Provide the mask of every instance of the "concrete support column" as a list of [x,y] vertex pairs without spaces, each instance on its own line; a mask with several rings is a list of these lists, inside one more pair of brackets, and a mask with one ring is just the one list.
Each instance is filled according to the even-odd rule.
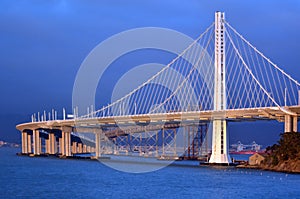
[[163,127],[162,134],[162,155],[165,156],[165,130]]
[[[112,148],[113,150],[113,154],[119,154],[118,147],[116,143],[117,143],[116,139],[117,141],[117,138],[113,138],[113,143],[114,143],[112,147],[114,148]],[[142,149],[143,149],[142,145],[142,141],[141,134],[140,135],[140,155],[143,155]]]
[[285,115],[285,119],[284,132],[291,132],[292,130],[292,119],[290,115]]
[[22,132],[22,152],[23,154],[27,154],[28,152],[28,144],[27,141],[28,143],[27,132]]
[[78,143],[78,153],[82,154],[80,153],[84,152],[82,150],[82,143]]
[[284,132],[297,132],[298,118],[297,116],[285,115],[284,126]]
[[102,130],[101,133],[99,135],[99,143],[98,147],[99,151],[99,157],[101,157],[103,152],[102,149],[102,143],[104,142],[100,142],[103,141],[105,142],[103,143],[107,143],[105,139],[106,137],[103,133],[102,135]]
[[91,149],[90,151],[91,147],[89,146],[87,146],[87,153],[91,153]]
[[60,148],[62,156],[71,156],[71,136],[72,128],[68,126],[64,126],[62,127],[61,128],[61,137]]
[[28,134],[27,137],[27,141],[28,151],[27,151],[29,154],[32,153],[32,145],[31,136],[32,138],[31,134]]
[[39,151],[41,155],[42,152],[42,138],[40,136],[39,141]]
[[45,152],[46,154],[50,154],[50,135],[47,136],[49,136],[48,139],[45,139]]
[[65,137],[65,155],[67,156],[71,156],[71,134],[70,132],[66,132],[64,133]]
[[49,154],[53,154],[51,155],[55,154],[55,143],[56,141],[54,133],[49,133],[49,146],[50,150],[49,148]]
[[72,142],[72,154],[76,154],[77,152],[77,142]]
[[61,140],[60,147],[61,153],[64,157],[66,155],[65,148],[65,132],[62,131],[61,134],[62,135]]
[[100,135],[101,134],[97,133],[95,135],[95,146],[96,144],[95,148],[95,152],[96,158],[100,157],[101,155],[100,149],[101,145]]
[[59,154],[62,154],[62,149],[63,143],[62,142],[62,138],[59,138],[59,142],[58,151]]
[[298,122],[297,124],[298,120],[298,117],[297,116],[293,116],[293,131],[296,132],[297,132],[297,128]]
[[177,140],[176,142],[177,136],[176,129],[173,130],[174,136],[173,140],[174,138],[174,156],[177,156],[177,145],[176,144]]
[[33,130],[33,151],[34,155],[40,155],[41,151],[40,144],[40,139],[39,130]]
[[83,148],[83,153],[87,153],[87,147],[84,143]]
[[56,136],[54,134],[54,154],[58,153],[58,144]]

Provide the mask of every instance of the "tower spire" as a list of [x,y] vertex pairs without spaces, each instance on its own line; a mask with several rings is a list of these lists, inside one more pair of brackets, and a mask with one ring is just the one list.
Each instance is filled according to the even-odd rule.
[[[214,111],[223,111],[227,109],[226,94],[226,69],[225,71],[226,66],[225,37],[225,29],[224,22],[225,16],[224,12],[216,12],[215,15],[215,62],[214,67],[215,67],[214,95]],[[220,164],[228,163],[232,163],[228,153],[228,146],[227,123],[223,116],[216,116],[211,119],[213,119],[212,146],[212,154],[209,163],[222,163]]]

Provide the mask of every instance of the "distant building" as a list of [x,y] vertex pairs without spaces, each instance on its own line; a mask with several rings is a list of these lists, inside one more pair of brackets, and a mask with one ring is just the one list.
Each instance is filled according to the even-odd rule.
[[266,154],[260,153],[257,153],[253,154],[253,155],[249,157],[249,165],[259,165],[261,164],[264,159],[265,161]]
[[261,152],[262,145],[257,144],[254,140],[251,144],[242,144],[239,140],[238,143],[234,144],[231,145],[230,149],[230,153],[233,154],[255,154],[257,152]]

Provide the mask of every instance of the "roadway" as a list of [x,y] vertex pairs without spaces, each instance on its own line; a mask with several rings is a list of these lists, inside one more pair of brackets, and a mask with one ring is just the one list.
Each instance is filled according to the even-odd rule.
[[[15,127],[20,131],[36,129],[53,129],[72,128],[73,131],[84,133],[86,132],[90,133],[96,130],[112,127],[148,126],[156,126],[161,129],[161,125],[187,125],[192,123],[207,122],[218,119],[224,119],[230,122],[243,121],[268,120],[276,120],[280,122],[284,122],[287,115],[292,114],[291,116],[299,118],[300,114],[300,106],[290,106],[283,109],[278,107],[253,108],[216,111],[200,111],[178,112],[148,114],[133,115],[115,116],[96,118],[83,118],[60,120],[52,120],[19,124]],[[136,132],[140,132],[140,130],[136,130]]]

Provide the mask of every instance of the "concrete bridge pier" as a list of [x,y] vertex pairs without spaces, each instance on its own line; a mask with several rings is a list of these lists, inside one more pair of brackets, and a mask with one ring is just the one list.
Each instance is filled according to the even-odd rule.
[[71,132],[65,132],[65,155],[67,156],[71,156]]
[[61,146],[63,145],[62,141],[62,137],[59,137],[58,140],[58,153],[61,154],[62,154],[62,147]]
[[297,116],[285,115],[284,122],[285,122],[284,127],[284,132],[297,132],[298,118]]
[[56,143],[56,139],[54,133],[50,132],[49,135],[49,154],[51,154],[52,155],[56,153],[55,147]]
[[39,151],[41,155],[42,152],[42,138],[40,136],[39,141]]
[[69,156],[73,155],[71,153],[71,127],[62,127],[61,132],[61,138],[59,138],[59,151],[62,156]]
[[38,129],[34,129],[33,132],[33,154],[36,155],[40,155],[41,151],[41,144],[40,133]]
[[72,152],[71,150],[72,154],[76,154],[77,152],[77,142],[72,142]]
[[50,154],[50,141],[49,137],[50,137],[48,134],[48,138],[45,138],[45,152],[46,154]]
[[87,147],[84,143],[82,149],[83,147],[83,153],[87,153]]
[[54,154],[58,154],[59,148],[58,150],[59,142],[59,138],[55,136],[54,137],[55,141],[54,142]]
[[82,147],[82,143],[78,143],[77,153],[81,154],[82,153],[83,153]]
[[64,156],[71,156],[71,133],[69,132],[62,131],[62,136],[61,143],[60,148],[61,146],[61,154]]
[[27,154],[28,152],[28,137],[26,136],[28,136],[26,131],[23,131],[22,134],[22,154]]
[[101,148],[101,132],[96,132],[95,135],[95,154],[96,158],[102,157],[101,156],[101,150],[100,152]]
[[27,133],[27,145],[28,149],[27,147],[27,153],[30,154],[32,153],[32,137],[31,133]]
[[63,157],[64,156],[66,155],[65,148],[65,132],[62,131],[61,134],[60,142],[59,145],[60,153]]

